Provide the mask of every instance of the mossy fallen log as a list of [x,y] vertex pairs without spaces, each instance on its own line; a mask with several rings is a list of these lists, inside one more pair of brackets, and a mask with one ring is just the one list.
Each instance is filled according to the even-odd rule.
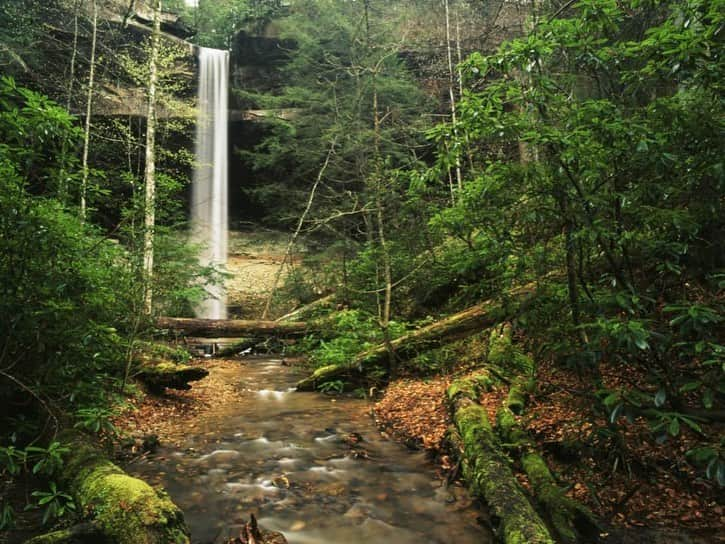
[[273,336],[300,336],[309,332],[310,327],[304,322],[288,322],[240,320],[206,319],[159,317],[156,321],[156,325],[159,329],[170,330],[182,335],[188,336],[210,338],[260,336],[264,337]]
[[[530,451],[523,454],[521,458],[522,465],[530,483],[537,501],[543,508],[559,539],[563,542],[572,544],[580,541],[587,541],[598,534],[599,526],[594,516],[585,506],[566,495],[563,489],[558,486],[545,461],[539,454]],[[582,540],[582,536],[587,540]]]
[[489,377],[484,371],[481,380],[476,376],[454,381],[446,392],[453,417],[455,428],[460,438],[459,442],[462,474],[473,493],[481,497],[491,509],[491,513],[498,521],[498,529],[504,544],[553,544],[553,540],[544,523],[532,507],[511,471],[509,459],[503,451],[488,419],[485,409],[476,402],[482,390],[487,390]]
[[313,313],[321,309],[334,306],[336,302],[336,298],[335,294],[330,294],[303,306],[299,307],[284,315],[274,320],[277,322],[282,322],[293,321],[301,318],[308,317]]
[[82,523],[69,528],[59,530],[35,537],[25,542],[25,544],[95,544],[103,541],[103,536],[99,529],[92,523]]
[[159,361],[142,366],[136,377],[142,382],[153,392],[158,393],[162,392],[166,388],[182,390],[187,390],[191,388],[188,382],[198,381],[208,376],[209,371],[202,367],[179,364],[169,361]]
[[482,498],[489,507],[492,515],[498,522],[498,532],[504,544],[555,544],[543,521],[532,507],[511,471],[508,458],[501,448],[490,424],[484,408],[463,394],[457,394],[451,399],[454,423],[461,439],[462,447],[460,454],[462,474],[474,494]]
[[[107,542],[115,544],[190,544],[189,534],[182,512],[163,491],[157,491],[145,482],[130,476],[110,461],[104,453],[91,442],[92,438],[77,431],[69,430],[60,434],[57,439],[70,447],[70,452],[62,473],[61,479],[73,497],[79,511],[84,512],[99,538],[83,542]],[[60,539],[61,535],[56,534],[56,540],[47,540],[53,536],[53,532],[30,541],[34,544],[46,544],[73,541]]]
[[[490,300],[474,306],[398,338],[391,342],[393,352],[399,361],[411,359],[422,351],[461,339],[476,331],[480,331],[516,315],[532,302],[536,294],[536,285],[530,284],[512,291],[504,302],[497,300]],[[300,390],[313,390],[317,385],[333,379],[358,375],[368,368],[385,365],[389,355],[389,348],[384,344],[380,344],[356,356],[352,361],[338,365],[330,365],[317,369],[308,377],[300,381],[296,387]]]
[[[515,416],[522,414],[526,403],[525,388],[520,379],[511,387],[507,400],[496,413],[496,430],[504,442],[504,447],[512,454],[520,455],[521,465],[531,485],[534,498],[560,541],[569,544],[594,540],[599,531],[599,527],[595,517],[585,506],[566,495],[563,489],[558,486],[545,461],[535,450],[535,445]],[[530,378],[527,383],[532,383]]]

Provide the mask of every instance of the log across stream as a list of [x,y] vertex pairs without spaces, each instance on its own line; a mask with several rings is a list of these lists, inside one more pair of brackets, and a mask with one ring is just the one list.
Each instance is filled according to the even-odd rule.
[[128,467],[130,472],[151,482],[163,484],[176,504],[183,509],[195,543],[224,542],[253,511],[266,528],[283,532],[291,544],[435,543],[480,544],[494,541],[487,530],[478,522],[482,513],[474,506],[466,491],[456,485],[448,487],[435,476],[435,469],[423,452],[413,452],[382,437],[369,414],[370,403],[359,399],[293,391],[298,374],[274,359],[250,359],[226,370],[228,379],[239,385],[239,400],[205,415],[174,447],[161,448],[157,453]]

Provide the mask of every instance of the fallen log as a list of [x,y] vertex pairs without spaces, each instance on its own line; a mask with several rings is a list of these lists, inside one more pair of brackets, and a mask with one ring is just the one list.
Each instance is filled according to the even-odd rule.
[[494,330],[490,336],[488,361],[505,368],[514,373],[507,398],[496,414],[496,430],[504,442],[504,446],[512,456],[520,458],[522,468],[530,483],[534,498],[559,540],[567,544],[595,540],[600,528],[594,515],[582,504],[567,496],[565,492],[557,483],[542,456],[537,453],[535,444],[516,417],[522,414],[526,406],[528,394],[535,390],[535,362],[514,343],[510,325],[504,325],[499,331]]
[[508,457],[503,451],[488,419],[486,410],[469,395],[478,396],[478,392],[469,383],[458,386],[454,383],[447,392],[457,436],[452,442],[460,444],[459,451],[462,473],[472,492],[486,502],[496,523],[499,535],[504,544],[554,544],[554,540],[551,536],[544,522],[532,507],[510,468]]
[[142,366],[136,377],[149,388],[149,390],[155,393],[161,393],[166,388],[181,390],[187,390],[192,389],[188,382],[198,381],[208,376],[209,372],[207,369],[201,367],[178,364],[171,361],[161,361],[148,365]]
[[[505,301],[490,300],[474,306],[398,338],[391,342],[395,357],[400,361],[410,359],[422,351],[464,338],[472,332],[485,329],[515,316],[529,305],[536,295],[536,285],[530,284],[513,290]],[[297,384],[298,390],[313,390],[317,385],[338,377],[349,377],[360,374],[364,368],[384,364],[389,356],[389,349],[384,343],[379,345],[355,357],[352,361],[339,365],[330,365],[317,369],[314,373]]]
[[308,324],[304,322],[288,322],[240,320],[201,319],[187,318],[160,317],[156,321],[156,328],[168,330],[187,336],[210,338],[259,336],[298,336],[306,334],[309,330]]
[[59,530],[32,538],[24,543],[26,544],[88,544],[101,541],[102,535],[98,528],[92,523],[82,523],[72,527]]
[[[190,544],[189,534],[182,512],[163,491],[157,491],[145,482],[130,476],[110,461],[102,451],[92,443],[92,438],[73,429],[59,433],[58,439],[70,448],[70,453],[61,475],[61,480],[70,492],[79,510],[85,514],[91,526],[85,525],[83,534],[94,534],[98,537],[84,542],[112,542],[116,544]],[[69,530],[66,534],[55,534],[56,540],[49,540],[53,533],[34,538],[26,544],[41,544],[73,541],[79,534]]]
[[335,303],[335,294],[331,294],[316,300],[306,305],[297,308],[275,320],[277,322],[284,322],[299,318],[301,316],[305,316],[318,309],[333,306]]

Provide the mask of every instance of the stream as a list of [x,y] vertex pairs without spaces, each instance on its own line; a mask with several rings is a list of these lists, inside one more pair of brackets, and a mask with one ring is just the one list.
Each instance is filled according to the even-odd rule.
[[238,400],[203,416],[175,447],[162,447],[154,454],[137,460],[127,469],[133,474],[162,485],[183,510],[195,544],[220,543],[239,534],[238,527],[254,512],[264,527],[284,533],[290,544],[437,543],[477,544],[494,542],[488,530],[477,521],[481,514],[463,488],[440,481],[425,453],[412,451],[382,436],[370,415],[370,402],[345,396],[331,397],[316,393],[299,393],[293,390],[298,374],[275,359],[245,359],[226,371],[228,380],[238,385]]

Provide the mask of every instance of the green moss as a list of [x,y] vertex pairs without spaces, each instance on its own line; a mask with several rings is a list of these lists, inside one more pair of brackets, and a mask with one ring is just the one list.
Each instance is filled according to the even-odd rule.
[[481,392],[490,390],[495,381],[487,371],[481,371],[473,376],[459,379],[453,382],[448,388],[446,392],[448,400],[452,402],[458,397],[467,398],[472,400],[476,400]]
[[525,391],[518,382],[511,385],[506,401],[506,405],[510,411],[517,415],[522,415],[526,402],[526,398],[527,396]]
[[465,478],[474,494],[481,496],[490,508],[494,516],[500,519],[500,531],[504,544],[554,544],[544,524],[531,506],[511,471],[509,458],[503,453],[483,407],[467,399],[459,398],[454,415],[454,421],[463,444],[462,470]]
[[95,531],[91,524],[80,525],[60,530],[38,536],[26,541],[24,544],[99,544],[101,536]]
[[522,352],[520,348],[513,343],[511,324],[505,324],[500,327],[493,328],[490,335],[489,344],[488,362],[499,367],[510,375],[523,374],[529,376],[533,375],[535,368],[534,360],[528,355]]
[[63,441],[72,445],[72,452],[63,473],[76,502],[83,512],[88,513],[105,537],[116,544],[186,544],[190,541],[182,513],[165,493],[158,492],[142,480],[129,476],[111,462],[96,448],[75,432]]
[[550,521],[560,539],[564,542],[572,543],[577,541],[577,532],[575,526],[577,522],[581,525],[586,524],[597,529],[597,523],[592,513],[578,502],[565,495],[564,491],[557,485],[543,458],[536,453],[530,452],[522,456],[522,465],[532,486],[536,499],[545,510]]

